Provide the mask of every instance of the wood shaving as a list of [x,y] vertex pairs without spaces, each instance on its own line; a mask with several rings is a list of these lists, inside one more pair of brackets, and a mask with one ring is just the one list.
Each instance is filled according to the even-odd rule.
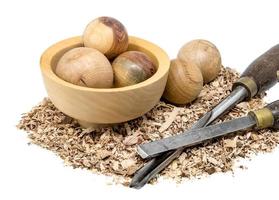
[[[159,129],[159,133],[160,131],[161,133],[165,131],[173,122],[178,114],[179,110],[179,108],[175,107],[174,107],[171,112],[169,116],[166,120],[161,126]],[[156,123],[159,124],[160,126],[160,123]]]
[[140,144],[143,140],[142,135],[141,137],[140,133],[133,133],[135,134],[125,137],[124,141],[123,139],[123,144],[125,144],[127,146],[135,145],[136,144]]
[[224,142],[223,146],[226,148],[236,148],[237,141],[237,137],[233,138],[235,139],[228,139],[224,140]]
[[[28,132],[28,136],[31,142],[54,152],[63,159],[66,164],[78,168],[85,168],[90,170],[95,173],[113,176],[115,181],[127,186],[131,180],[133,174],[139,167],[143,166],[146,161],[142,160],[136,153],[136,148],[137,144],[151,141],[171,136],[177,134],[187,129],[205,113],[215,106],[219,102],[231,92],[232,84],[240,76],[237,72],[229,68],[222,68],[220,74],[213,82],[206,84],[198,98],[190,104],[179,107],[161,101],[150,111],[140,118],[112,127],[94,129],[92,128],[84,129],[79,126],[76,121],[60,112],[51,102],[47,97],[29,112],[23,115],[17,127]],[[273,150],[279,142],[279,133],[268,129],[257,131],[247,131],[228,135],[224,137],[205,142],[204,144],[191,148],[186,149],[176,160],[158,175],[164,177],[173,179],[178,182],[187,178],[204,176],[218,172],[225,172],[233,170],[234,161],[239,158],[246,157],[259,152],[269,152]],[[265,103],[259,95],[248,102],[243,102],[239,104],[226,115],[218,120],[217,122],[225,121],[245,115],[250,111],[263,107]],[[152,183],[157,182],[153,178]],[[244,165],[241,168],[245,169]]]

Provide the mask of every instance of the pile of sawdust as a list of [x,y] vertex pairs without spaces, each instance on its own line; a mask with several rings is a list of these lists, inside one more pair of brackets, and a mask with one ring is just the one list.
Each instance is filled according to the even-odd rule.
[[[57,110],[50,100],[46,98],[29,112],[23,115],[18,128],[28,131],[28,136],[31,142],[54,152],[62,158],[66,164],[75,167],[86,168],[94,172],[112,176],[119,182],[125,185],[129,183],[134,172],[146,162],[140,158],[136,152],[136,145],[142,143],[174,135],[188,128],[206,112],[208,111],[229,94],[233,83],[240,75],[233,70],[228,68],[223,68],[218,77],[212,82],[204,86],[203,90],[197,99],[191,104],[179,107],[164,102],[160,102],[149,112],[137,119],[113,127],[97,129],[82,129],[74,120]],[[189,148],[159,175],[180,181],[184,178],[194,177],[232,170],[234,162],[238,157],[247,157],[258,152],[269,152],[276,147],[279,142],[279,132],[275,132],[271,130],[263,130],[261,131],[248,131],[236,134],[231,134],[222,138],[207,142],[197,147]],[[259,97],[247,102],[240,103],[225,116],[221,118],[218,122],[231,119],[245,115],[251,110],[255,110],[264,106],[263,100]]]

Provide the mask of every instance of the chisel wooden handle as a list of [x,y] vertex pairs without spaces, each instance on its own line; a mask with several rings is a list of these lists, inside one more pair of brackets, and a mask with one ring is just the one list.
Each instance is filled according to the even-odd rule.
[[247,69],[242,74],[240,79],[234,84],[234,87],[241,85],[245,87],[249,92],[249,98],[250,98],[256,95],[269,89],[270,88],[278,82],[279,78],[279,44],[270,49],[259,57],[249,65]]
[[278,100],[269,104],[263,108],[255,111],[251,111],[249,114],[253,116],[256,119],[257,123],[257,128],[261,129],[262,128],[266,128],[271,127],[275,129],[279,129],[279,100]]

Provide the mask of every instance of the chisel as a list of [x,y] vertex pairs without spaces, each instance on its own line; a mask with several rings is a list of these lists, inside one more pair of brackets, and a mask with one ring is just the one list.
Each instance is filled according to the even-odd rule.
[[[245,99],[249,99],[256,95],[261,93],[267,90],[273,86],[278,82],[279,76],[279,44],[270,49],[259,57],[248,66],[248,68],[244,71],[239,80],[234,83],[232,91],[229,95],[214,108],[195,123],[190,130],[205,127],[211,123],[226,112],[232,108],[237,104]],[[138,189],[143,186],[158,173],[161,171],[183,152],[184,148],[180,148],[176,150],[168,152],[162,155],[156,157],[152,159],[136,172],[129,186]]]
[[190,131],[174,136],[173,136],[145,144],[139,145],[137,150],[140,156],[144,159],[154,157],[162,153],[184,147],[184,148],[196,145],[208,140],[222,136],[226,135],[226,134],[238,131],[250,129],[252,128],[257,129],[269,128],[270,127],[279,129],[279,100],[269,104],[264,108],[254,111],[249,112],[247,116],[228,121],[221,123]]

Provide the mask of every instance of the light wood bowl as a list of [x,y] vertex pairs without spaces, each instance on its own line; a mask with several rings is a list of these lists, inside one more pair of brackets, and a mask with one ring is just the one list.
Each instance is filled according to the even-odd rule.
[[47,49],[43,54],[40,62],[42,75],[46,89],[50,99],[57,108],[64,113],[69,116],[76,119],[82,126],[87,127],[119,123],[131,120],[141,116],[153,108],[162,96],[166,84],[170,63],[168,56],[161,48],[149,42],[139,38],[133,37],[129,37],[129,46],[128,50],[136,50],[141,51],[150,56],[157,68],[156,73],[150,78],[138,84],[120,88],[98,89],[79,86],[72,84],[61,79],[54,73],[54,70],[60,57],[67,51],[73,48],[83,46],[82,37],[73,37],[57,43]]

